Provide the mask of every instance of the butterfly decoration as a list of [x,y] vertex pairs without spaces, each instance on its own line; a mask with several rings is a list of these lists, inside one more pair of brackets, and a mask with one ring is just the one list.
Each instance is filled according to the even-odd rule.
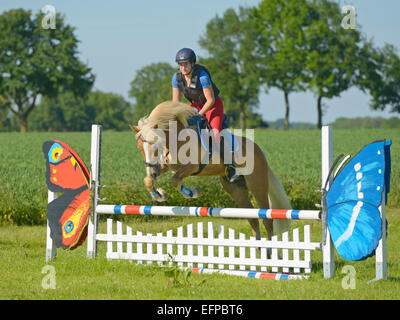
[[387,202],[387,194],[390,190],[390,173],[391,169],[390,156],[390,149],[391,141],[382,140],[370,143],[351,159],[339,172],[334,179],[325,197],[327,212],[327,224],[334,244],[340,256],[344,259],[354,261],[363,260],[374,255],[379,242],[382,236],[382,222],[379,208],[383,200]]
[[43,151],[46,162],[46,182],[49,190],[57,193],[61,192],[64,194],[47,204],[47,217],[50,229],[50,236],[54,242],[56,247],[61,247],[65,249],[73,250],[83,243],[87,235],[87,228],[90,212],[90,189],[89,187],[90,175],[85,165],[79,156],[66,143],[56,140],[43,142]]

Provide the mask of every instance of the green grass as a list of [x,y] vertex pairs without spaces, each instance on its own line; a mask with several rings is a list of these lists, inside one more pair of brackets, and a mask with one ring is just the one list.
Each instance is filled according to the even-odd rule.
[[[344,261],[336,256],[336,277],[331,280],[324,280],[322,274],[322,261],[321,252],[313,252],[313,270],[309,279],[288,281],[260,280],[224,275],[191,275],[186,283],[182,281],[175,286],[163,268],[157,266],[137,265],[128,261],[106,261],[105,256],[105,243],[100,243],[98,259],[86,259],[86,245],[70,252],[58,250],[57,259],[49,264],[55,268],[56,289],[43,289],[42,282],[46,274],[41,273],[45,264],[45,226],[4,226],[0,228],[0,266],[2,273],[0,284],[0,299],[176,299],[180,300],[225,299],[231,300],[286,299],[400,299],[400,265],[397,257],[400,249],[400,210],[388,210],[389,232],[388,242],[389,280],[369,284],[365,283],[374,277],[374,259],[355,263]],[[150,218],[132,218],[129,223],[134,229],[146,232],[155,232],[175,227],[189,222],[198,221],[193,218],[180,218],[166,219],[154,217]],[[344,290],[341,284],[345,276],[341,271],[345,265],[353,265],[356,271],[356,288]],[[245,220],[220,219],[216,220],[249,234],[250,230]],[[320,233],[320,223],[311,223],[313,235],[317,240]],[[100,223],[101,232],[105,231],[105,223]],[[304,224],[297,221],[296,225]]]
[[[90,161],[90,133],[28,133],[22,135],[18,133],[0,133],[0,156],[0,224],[9,223],[20,225],[35,225],[45,223],[47,195],[45,180],[45,162],[42,150],[44,140],[57,139],[67,142],[80,156],[88,166]],[[295,130],[288,131],[256,130],[255,140],[265,152],[272,168],[282,182],[294,208],[315,209],[314,204],[320,202],[320,194],[314,191],[320,188],[321,160],[320,130],[301,131]],[[101,190],[101,196],[106,197],[108,203],[151,204],[151,198],[143,184],[145,169],[142,158],[136,147],[133,132],[103,132],[101,182],[108,187]],[[344,154],[354,154],[371,141],[390,137],[394,141],[391,149],[392,161],[391,189],[388,206],[400,208],[400,135],[400,131],[393,129],[379,129],[374,130],[334,130],[334,155]],[[169,199],[164,205],[227,207],[235,206],[234,202],[222,188],[217,177],[190,177],[185,180],[185,184],[190,185],[196,184],[203,190],[204,196],[198,199],[186,200],[169,185],[169,179],[173,174],[169,172],[158,179],[158,186],[162,186],[169,194]]]
[[[314,252],[312,257],[314,267],[310,279],[298,281],[280,281],[258,280],[219,275],[196,275],[189,277],[189,281],[174,286],[164,269],[154,266],[138,266],[127,261],[109,261],[105,259],[105,244],[100,245],[98,258],[94,260],[86,259],[86,244],[71,253],[58,250],[57,260],[50,263],[56,270],[56,290],[44,290],[42,286],[45,249],[45,221],[47,197],[47,189],[45,183],[45,162],[42,151],[42,144],[45,140],[56,139],[65,141],[74,148],[88,165],[90,154],[90,133],[4,133],[0,134],[0,261],[1,274],[0,289],[0,299],[218,299],[400,299],[400,268],[397,256],[400,249],[400,143],[400,131],[380,130],[334,130],[335,157],[340,153],[353,154],[370,141],[386,138],[392,138],[392,173],[387,215],[389,226],[388,246],[389,280],[367,285],[367,281],[374,278],[374,259],[356,263],[350,263],[337,257],[336,276],[333,280],[323,280],[321,252]],[[320,187],[321,158],[320,131],[290,131],[256,130],[256,141],[266,153],[271,166],[282,182],[294,207],[315,209],[314,204],[320,202],[320,194],[314,191]],[[145,172],[142,158],[136,149],[132,132],[103,132],[101,183],[107,185],[100,196],[107,198],[107,203],[151,204],[150,197],[142,184]],[[204,196],[196,200],[185,200],[169,186],[168,181],[172,174],[168,173],[159,179],[158,184],[168,192],[170,197],[166,205],[234,207],[235,203],[222,189],[217,178],[189,178],[184,182],[188,185],[195,184],[202,188]],[[175,226],[197,221],[192,218],[127,217],[123,220],[137,230],[144,232],[161,232]],[[349,263],[357,270],[355,290],[343,290],[342,285],[342,268]],[[241,232],[250,234],[250,227],[245,220],[224,220],[223,224],[230,226]],[[312,224],[313,241],[319,241],[321,229],[319,222]],[[104,220],[100,224],[104,230]]]

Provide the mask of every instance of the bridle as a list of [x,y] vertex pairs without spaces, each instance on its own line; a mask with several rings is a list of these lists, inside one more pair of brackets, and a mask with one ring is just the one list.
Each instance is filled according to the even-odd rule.
[[[158,161],[158,163],[155,163],[147,162],[145,158],[144,160],[145,166],[148,167],[153,168],[160,169],[161,165]],[[144,143],[153,144],[145,139],[142,135],[139,135],[138,138],[140,140]],[[159,155],[158,159],[161,160],[165,160],[169,154],[169,150],[166,154],[160,157]]]

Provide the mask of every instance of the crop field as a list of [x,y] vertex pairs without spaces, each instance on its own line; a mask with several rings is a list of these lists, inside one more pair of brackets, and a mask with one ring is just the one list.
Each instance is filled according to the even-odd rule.
[[[173,276],[162,268],[154,266],[139,266],[126,261],[108,261],[104,258],[106,245],[99,245],[99,257],[94,260],[86,259],[86,244],[71,253],[58,250],[57,259],[49,264],[55,267],[57,283],[55,290],[45,290],[42,285],[45,250],[45,232],[47,193],[45,182],[45,161],[42,151],[43,141],[54,139],[65,141],[77,152],[88,166],[90,159],[90,133],[0,133],[0,267],[3,271],[0,280],[0,299],[239,299],[400,299],[400,266],[398,255],[400,248],[400,131],[378,129],[373,130],[334,130],[334,156],[344,153],[353,155],[369,142],[386,138],[392,140],[392,174],[387,213],[388,227],[388,248],[389,280],[367,285],[367,281],[374,278],[374,259],[369,259],[356,263],[351,263],[337,257],[336,276],[334,280],[323,280],[321,252],[313,253],[313,270],[309,280],[284,281],[258,280],[219,275],[193,275],[188,278],[183,274],[177,273]],[[265,152],[272,168],[283,184],[295,209],[315,209],[315,204],[320,202],[320,193],[316,192],[321,186],[321,153],[320,130],[292,131],[255,130],[255,140]],[[102,146],[101,183],[107,186],[101,190],[101,196],[108,199],[103,203],[140,204],[152,204],[151,198],[143,184],[145,169],[132,132],[107,132],[103,133]],[[192,177],[185,180],[186,185],[198,185],[203,191],[203,198],[188,201],[168,185],[172,172],[158,178],[158,184],[168,192],[170,198],[164,205],[235,207],[235,202],[222,190],[218,178]],[[122,217],[125,223],[143,232],[159,232],[190,222],[195,218],[134,217]],[[357,282],[354,290],[343,288],[344,274],[340,274],[347,264],[353,266],[357,272]],[[250,235],[250,227],[246,220],[222,220],[218,222]],[[319,241],[321,234],[320,223],[312,222],[313,241]],[[104,230],[106,221],[102,219],[99,227]],[[294,222],[294,225],[301,225],[305,222]]]

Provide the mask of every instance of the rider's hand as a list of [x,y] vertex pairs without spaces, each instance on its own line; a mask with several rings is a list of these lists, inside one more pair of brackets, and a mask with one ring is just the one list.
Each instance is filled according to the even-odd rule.
[[198,122],[202,120],[202,116],[200,114],[196,113],[196,114],[189,118],[188,121],[188,125],[196,125],[197,123]]

